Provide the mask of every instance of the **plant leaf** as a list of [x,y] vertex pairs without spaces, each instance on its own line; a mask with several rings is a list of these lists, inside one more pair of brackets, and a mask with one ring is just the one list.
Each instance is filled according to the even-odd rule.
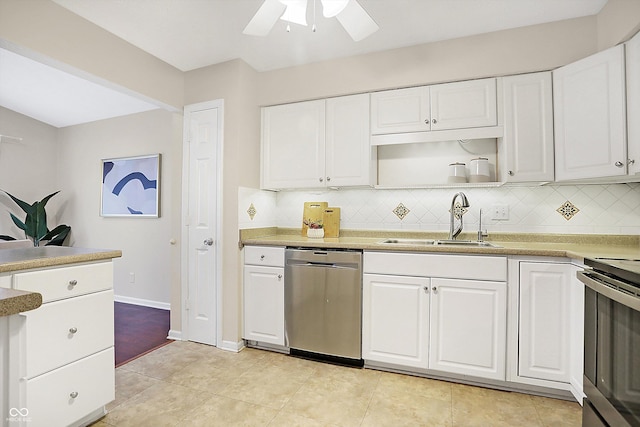
[[62,246],[67,236],[71,230],[71,227],[63,224],[56,227],[52,230],[48,232],[44,237],[43,235],[43,240],[50,240],[45,246],[53,245],[58,246]]
[[28,214],[33,212],[33,205],[29,205],[29,204],[17,198],[9,193],[5,191],[4,191],[24,212]]
[[4,235],[0,235],[0,240],[10,241],[12,240],[16,240],[15,238],[10,236]]
[[26,227],[25,223],[24,223],[15,216],[14,214],[10,213],[10,215],[15,225],[26,232],[27,227]]

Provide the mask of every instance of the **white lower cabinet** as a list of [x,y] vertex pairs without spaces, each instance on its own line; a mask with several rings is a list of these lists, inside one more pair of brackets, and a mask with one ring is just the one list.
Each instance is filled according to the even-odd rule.
[[391,276],[372,274],[363,274],[363,317],[362,346],[362,357],[366,360],[389,363],[418,368],[423,368],[427,366],[427,359],[429,339],[429,291],[430,279],[422,277],[398,276]]
[[43,305],[37,309],[10,317],[9,362],[11,368],[8,381],[8,407],[22,410],[10,425],[34,427],[39,425],[48,427],[85,425],[105,414],[104,406],[115,399],[114,321],[113,306],[113,266],[111,260],[92,263],[75,264],[13,273],[11,277],[11,288],[43,293]]
[[432,278],[431,283],[431,325],[429,369],[499,380],[505,380],[506,352],[506,314],[507,292],[506,282],[497,282]]
[[115,382],[114,351],[112,347],[103,351],[26,381],[23,385],[23,393],[25,397],[25,406],[28,410],[27,425],[35,427],[68,426],[73,424],[106,403],[115,400]]
[[243,339],[285,346],[284,333],[284,248],[246,246],[245,251],[244,282],[244,318]]
[[[506,257],[494,256],[471,256],[467,255],[364,252],[363,304],[363,357],[366,361],[391,364],[402,367],[424,369],[491,379],[505,380],[506,362],[507,264]],[[440,277],[428,277],[435,272]]]
[[578,401],[582,400],[584,293],[584,285],[575,278],[579,267],[567,262],[546,262],[542,260],[527,260],[517,259],[511,261],[517,283],[516,292],[512,299],[512,312],[517,315],[516,335],[512,339],[513,357],[511,381],[571,391]]

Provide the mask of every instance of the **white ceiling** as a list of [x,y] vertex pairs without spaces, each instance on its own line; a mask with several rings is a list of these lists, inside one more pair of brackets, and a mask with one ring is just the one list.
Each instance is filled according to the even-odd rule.
[[[262,71],[484,33],[524,26],[597,14],[608,0],[358,0],[381,29],[361,42],[353,42],[335,18],[323,18],[319,1],[316,23],[318,30],[314,34],[309,28],[293,24],[291,32],[287,34],[284,22],[278,22],[267,38],[243,35],[242,31],[264,0],[52,0],[60,5],[179,69],[186,71],[240,57],[257,70]],[[51,67],[25,58],[15,58],[13,52],[0,51],[0,105],[59,127],[156,108],[153,104],[136,99],[120,91],[113,91]],[[313,22],[313,0],[309,0],[308,21]],[[27,93],[33,94],[35,98],[23,99]],[[46,82],[45,87],[38,86],[39,82]]]

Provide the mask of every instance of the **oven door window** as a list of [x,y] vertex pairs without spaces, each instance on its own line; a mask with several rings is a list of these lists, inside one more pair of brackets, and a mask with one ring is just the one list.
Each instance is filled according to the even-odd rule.
[[632,426],[640,426],[640,312],[610,299],[598,293],[597,298],[597,345],[596,368],[597,388]]

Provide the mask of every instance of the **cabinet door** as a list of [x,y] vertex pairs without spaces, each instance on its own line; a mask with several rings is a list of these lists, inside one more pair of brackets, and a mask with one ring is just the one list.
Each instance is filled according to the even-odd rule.
[[372,185],[373,172],[375,163],[370,144],[370,127],[369,94],[356,95],[327,99],[326,104],[327,115],[326,126],[326,186],[349,186]]
[[408,132],[430,131],[429,87],[417,87],[372,93],[371,96],[371,134],[388,134]]
[[637,119],[640,117],[640,32],[626,44],[626,64],[627,68],[626,79],[627,86],[628,148],[628,174],[633,175],[640,174],[640,120]]
[[431,130],[439,130],[497,126],[496,78],[484,79],[436,85],[430,87]]
[[262,112],[261,179],[261,188],[266,189],[295,188],[308,188],[324,186],[325,168],[325,100],[318,100],[263,108]]
[[362,356],[365,360],[382,362],[411,367],[427,368],[429,321],[429,279],[416,277],[363,274],[363,319]]
[[503,145],[503,157],[506,161],[502,171],[502,180],[509,182],[530,182],[553,181],[554,177],[553,111],[552,98],[552,80],[550,72],[537,73],[503,77],[504,132]]
[[518,375],[524,377],[569,383],[570,373],[570,323],[571,269],[569,264],[520,262],[519,314]]
[[556,181],[576,179],[606,177],[625,175],[627,171],[626,140],[624,46],[620,45],[601,52],[553,71],[555,155]]
[[431,283],[431,319],[429,369],[500,380],[506,379],[506,283],[482,281],[432,278]]
[[246,265],[244,269],[244,339],[280,345],[284,345],[284,269],[279,267],[269,267]]

